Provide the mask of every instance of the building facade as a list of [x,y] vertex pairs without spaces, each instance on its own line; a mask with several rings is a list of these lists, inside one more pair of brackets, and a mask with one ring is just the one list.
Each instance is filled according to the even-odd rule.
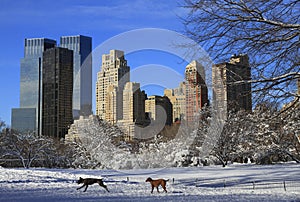
[[[48,49],[56,46],[56,41],[51,39],[43,38],[26,38],[24,45],[24,58],[21,59],[20,66],[20,108],[16,108],[12,109],[12,116],[11,127],[16,130],[20,132],[24,132],[21,126],[27,125],[26,132],[31,131],[35,133],[39,133],[41,124],[41,107],[40,109],[41,101],[41,76],[42,68],[43,52]],[[22,113],[26,113],[23,116]],[[32,112],[35,111],[35,114]]]
[[186,66],[185,72],[186,88],[186,110],[185,119],[188,123],[190,122],[194,122],[198,112],[205,104],[208,104],[208,90],[205,81],[205,72],[203,66],[195,60]]
[[96,92],[96,115],[98,115],[100,119],[102,119],[114,124],[119,120],[123,120],[123,90],[126,83],[129,82],[130,76],[129,74],[130,68],[127,64],[127,60],[125,59],[123,51],[115,50],[110,50],[110,53],[102,55],[102,60],[101,71],[97,73]]
[[140,90],[140,84],[135,82],[127,82],[124,89],[123,94],[123,120],[126,120],[134,122],[137,124],[143,124],[145,121],[145,100],[146,96],[145,92]]
[[74,36],[62,36],[60,39],[60,47],[67,48],[70,50],[73,50],[73,62],[74,68],[73,77],[74,75],[73,82],[74,80],[73,89],[73,118],[77,119],[81,116],[87,116],[92,114],[92,53],[91,55],[92,49],[92,38],[90,37],[79,35]]
[[173,107],[171,102],[168,97],[164,96],[152,95],[154,96],[149,96],[145,102],[145,112],[148,113],[149,118],[154,121],[159,119],[162,115],[160,111],[158,110],[158,106],[162,107],[166,114],[166,121],[165,125],[172,125],[173,121]]
[[145,102],[146,96],[145,92],[140,90],[140,85],[139,83],[131,82],[127,82],[124,88],[123,93],[123,119],[118,121],[118,126],[124,131],[125,135],[125,140],[128,141],[132,140],[135,138],[135,134],[138,133],[137,127],[142,127],[145,123]]
[[22,133],[32,132],[36,130],[36,108],[14,108],[16,109],[12,109],[12,116],[11,125],[13,126],[12,129]]
[[64,138],[68,131],[69,126],[73,123],[72,107],[73,89],[73,51],[65,48],[58,47],[46,50],[43,54],[43,65],[42,88],[42,134],[48,136],[59,138]]
[[213,65],[212,70],[213,96],[213,106],[219,110],[224,114],[224,119],[228,118],[227,117],[228,111],[233,110],[241,110],[241,109],[250,111],[252,110],[252,106],[251,83],[241,83],[237,84],[234,82],[242,81],[246,81],[251,80],[251,69],[249,65],[249,59],[247,55],[233,55],[228,63],[224,63]]
[[165,89],[164,92],[164,96],[167,96],[171,102],[173,107],[173,122],[175,122],[183,120],[186,114],[186,86],[185,82],[181,82],[178,88],[172,89]]

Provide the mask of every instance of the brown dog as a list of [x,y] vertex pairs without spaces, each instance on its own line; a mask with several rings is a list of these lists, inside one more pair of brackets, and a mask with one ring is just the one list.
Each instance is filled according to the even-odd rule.
[[93,185],[91,184],[97,183],[102,187],[106,189],[107,193],[108,192],[110,191],[108,190],[106,185],[104,185],[102,179],[90,178],[81,178],[81,176],[77,182],[79,184],[83,183],[83,186],[82,186],[76,189],[78,190],[84,187],[85,186],[86,186],[84,192],[87,190],[88,186],[89,185]]
[[166,187],[166,182],[170,180],[169,179],[167,180],[161,179],[153,180],[152,178],[148,177],[146,180],[146,182],[150,182],[152,188],[151,192],[152,194],[155,187],[157,188],[157,192],[159,192],[159,189],[158,188],[160,184],[166,193],[167,192]]

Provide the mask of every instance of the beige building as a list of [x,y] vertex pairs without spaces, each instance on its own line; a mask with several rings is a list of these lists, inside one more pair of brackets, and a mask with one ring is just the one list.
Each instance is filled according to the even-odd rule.
[[179,121],[184,119],[186,112],[186,86],[185,82],[181,82],[178,88],[172,89],[165,89],[164,91],[164,95],[169,98],[170,102],[172,103],[173,109],[173,122]]
[[186,66],[185,72],[186,88],[186,109],[185,120],[188,122],[192,123],[195,121],[195,117],[201,108],[206,104],[208,104],[208,90],[205,81],[205,72],[203,66],[195,60]]
[[242,110],[240,109],[248,110],[252,111],[252,109],[251,83],[241,83],[237,84],[234,82],[251,80],[251,69],[249,65],[249,60],[247,55],[233,55],[228,63],[224,63],[213,65],[212,70],[213,96],[213,103],[214,107],[222,111],[225,119],[227,118],[227,114],[229,110]]
[[125,140],[133,140],[134,137],[136,132],[137,132],[136,127],[140,127],[144,125],[145,123],[145,102],[146,96],[145,92],[140,90],[140,85],[139,83],[131,82],[127,82],[124,88],[123,95],[123,119],[118,121],[118,125],[124,132],[126,136],[125,135]]
[[130,68],[127,64],[127,60],[125,59],[123,51],[115,50],[110,50],[110,53],[102,55],[102,60],[101,71],[97,73],[96,92],[96,115],[98,115],[100,119],[103,119],[111,123],[115,124],[119,120],[123,120],[123,90],[126,83],[129,82],[130,75],[129,74]]
[[168,97],[164,96],[160,96],[154,95],[153,96],[149,96],[147,100],[145,100],[145,112],[148,113],[149,117],[152,120],[156,120],[160,118],[157,116],[160,116],[159,112],[157,108],[158,105],[162,107],[165,110],[167,118],[166,121],[165,125],[172,125],[173,120],[173,116],[172,111],[173,113],[172,104]]

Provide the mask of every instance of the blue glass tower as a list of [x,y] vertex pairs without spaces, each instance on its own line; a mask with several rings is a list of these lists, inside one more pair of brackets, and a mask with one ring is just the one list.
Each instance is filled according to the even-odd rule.
[[[40,104],[41,106],[41,82],[42,60],[43,52],[48,49],[56,46],[56,41],[51,39],[43,38],[33,38],[29,39],[25,39],[24,50],[24,58],[21,59],[20,70],[20,108],[12,109],[12,118],[11,125],[12,129],[18,130],[20,132],[26,132],[23,130],[39,133],[40,129],[41,113]],[[22,114],[23,118],[20,118]],[[23,128],[27,125],[28,127]],[[35,121],[33,124],[33,119]]]
[[92,49],[92,38],[90,37],[79,35],[74,36],[64,36],[60,38],[60,47],[67,48],[73,51],[74,54],[73,59],[73,63],[74,67],[73,71],[73,81],[74,79],[73,88],[73,118],[76,119],[81,115],[86,116],[92,114],[92,53],[91,55]]

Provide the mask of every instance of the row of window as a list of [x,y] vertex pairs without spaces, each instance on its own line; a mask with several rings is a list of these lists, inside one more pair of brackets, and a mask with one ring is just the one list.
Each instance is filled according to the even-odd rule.
[[69,44],[80,43],[80,38],[76,36],[72,37],[62,37],[61,40],[61,44]]

